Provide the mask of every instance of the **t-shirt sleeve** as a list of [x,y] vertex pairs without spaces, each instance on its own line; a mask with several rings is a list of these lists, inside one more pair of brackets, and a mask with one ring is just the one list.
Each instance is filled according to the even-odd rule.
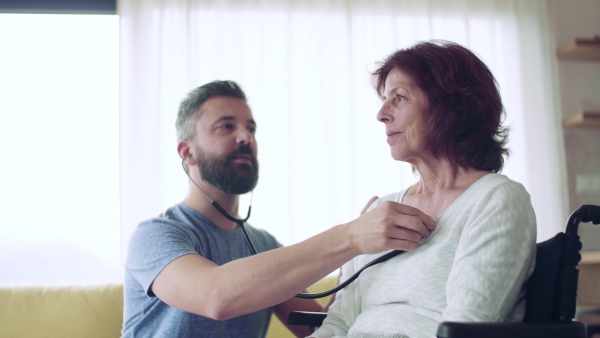
[[473,207],[478,211],[469,218],[461,236],[446,287],[447,295],[447,306],[442,315],[442,321],[460,321],[473,322],[506,320],[523,293],[522,286],[531,273],[535,258],[536,224],[535,215],[531,205],[529,195],[521,185],[514,183],[503,184],[489,192],[477,201],[473,201]]
[[181,225],[174,221],[161,219],[153,219],[139,225],[131,237],[128,252],[125,268],[131,275],[144,289],[148,296],[154,296],[151,290],[151,285],[160,272],[170,263],[177,258],[189,254],[198,254],[195,248],[191,233]]

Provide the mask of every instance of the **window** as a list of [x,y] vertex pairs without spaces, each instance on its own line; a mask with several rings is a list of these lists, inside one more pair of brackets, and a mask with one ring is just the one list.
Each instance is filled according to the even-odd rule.
[[0,176],[0,203],[3,216],[0,224],[0,284],[76,284],[101,283],[121,280],[119,209],[119,197],[118,34],[118,17],[114,15],[70,15],[0,14],[0,93],[0,153],[2,157],[2,168]]

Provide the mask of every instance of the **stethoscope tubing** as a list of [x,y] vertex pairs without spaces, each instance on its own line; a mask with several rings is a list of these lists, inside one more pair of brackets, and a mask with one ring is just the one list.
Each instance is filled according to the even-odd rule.
[[[366,269],[376,264],[384,262],[406,251],[394,250],[373,260],[365,265],[348,279],[331,289],[318,293],[299,293],[295,295],[295,297],[305,299],[313,299],[322,298],[333,294],[344,288],[351,283]],[[220,213],[229,220],[236,223],[242,230],[246,241],[251,251],[252,255],[256,255],[257,251],[255,248],[247,230],[245,224],[248,220],[251,214],[251,205],[249,206],[247,215],[243,220],[232,216],[221,206],[207,195],[204,191],[191,177],[184,163],[185,157],[182,161],[182,166],[187,176]]]

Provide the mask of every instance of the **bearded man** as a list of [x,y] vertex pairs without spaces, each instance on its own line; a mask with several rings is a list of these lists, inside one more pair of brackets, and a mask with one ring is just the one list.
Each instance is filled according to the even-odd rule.
[[[272,312],[285,324],[290,311],[322,311],[322,306],[318,302],[293,296],[357,255],[392,250],[410,250],[436,226],[433,220],[424,214],[397,203],[390,202],[369,212],[350,222],[338,225],[295,245],[284,247],[270,234],[246,223],[245,227],[258,254],[253,255],[239,223],[226,216],[238,218],[239,195],[252,191],[258,182],[257,144],[255,138],[256,124],[241,88],[234,81],[214,81],[191,91],[180,104],[176,125],[178,141],[177,150],[190,181],[187,195],[182,202],[168,209],[158,217],[140,223],[131,238],[125,265],[123,337],[265,337]],[[292,326],[290,330],[299,337],[309,336],[308,328]],[[220,211],[212,202],[218,202]]]

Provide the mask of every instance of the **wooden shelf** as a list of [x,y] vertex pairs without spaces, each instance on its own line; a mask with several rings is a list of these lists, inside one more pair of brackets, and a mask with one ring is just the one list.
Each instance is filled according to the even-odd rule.
[[597,35],[593,38],[578,38],[574,39],[568,43],[558,48],[557,53],[559,59],[568,60],[600,60],[600,36]]
[[567,117],[563,119],[563,127],[570,128],[600,128],[600,111],[583,111],[583,112]]
[[581,251],[581,259],[580,264],[587,265],[600,265],[600,251]]

